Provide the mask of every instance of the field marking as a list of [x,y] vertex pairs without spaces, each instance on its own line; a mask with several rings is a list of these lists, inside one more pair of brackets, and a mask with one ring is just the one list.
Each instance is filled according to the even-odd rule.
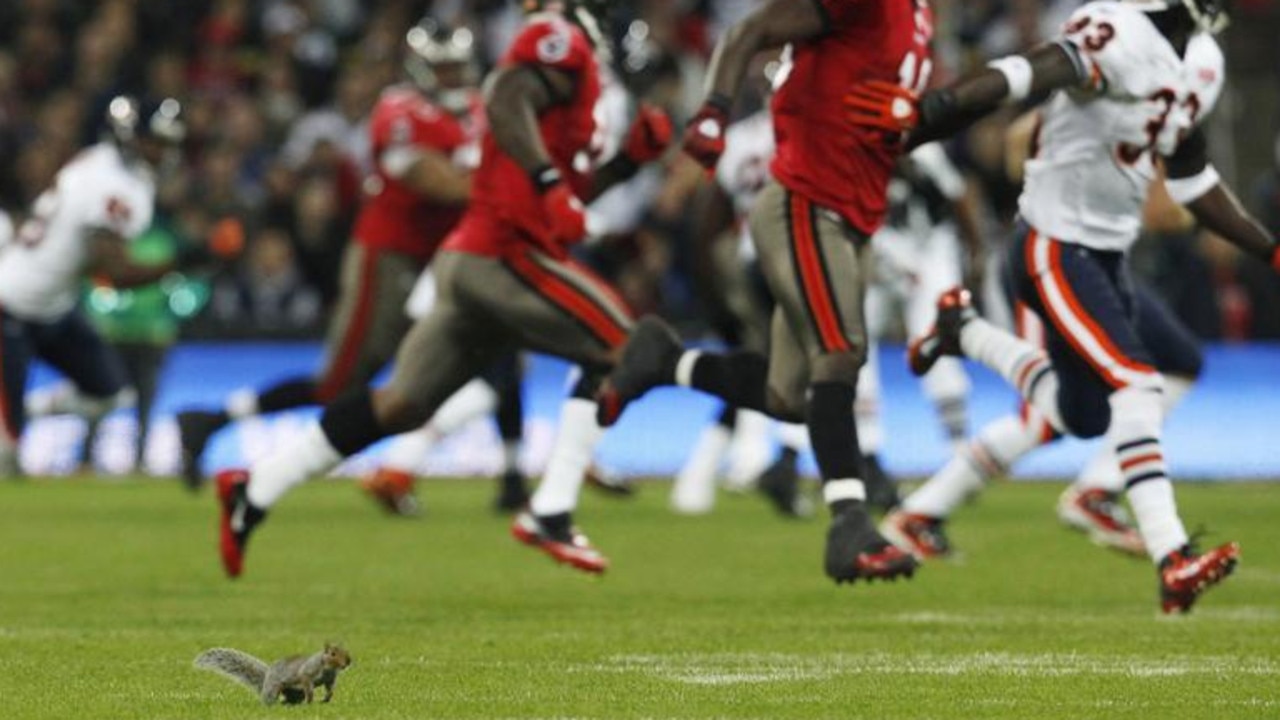
[[669,655],[653,654],[617,655],[583,669],[619,673],[640,673],[666,681],[692,685],[726,685],[825,680],[852,675],[907,675],[948,677],[970,675],[1017,677],[1044,677],[1107,676],[1137,678],[1158,678],[1211,675],[1221,677],[1247,675],[1265,677],[1280,677],[1280,665],[1272,660],[1226,656],[1179,656],[1164,658],[1137,656],[1103,656],[1068,653],[1026,653],[984,652],[962,655],[924,653],[902,654],[879,653],[806,655],[778,653],[721,653]]

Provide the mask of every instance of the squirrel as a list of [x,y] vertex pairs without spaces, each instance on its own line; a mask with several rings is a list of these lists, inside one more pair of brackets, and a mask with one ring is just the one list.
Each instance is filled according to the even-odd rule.
[[241,683],[258,693],[264,704],[271,705],[282,699],[285,704],[312,703],[314,688],[324,686],[326,693],[322,701],[326,703],[332,699],[337,674],[352,663],[351,655],[342,647],[326,643],[323,650],[310,656],[290,656],[270,665],[247,653],[229,648],[213,648],[200,653],[194,660],[195,667],[220,673]]

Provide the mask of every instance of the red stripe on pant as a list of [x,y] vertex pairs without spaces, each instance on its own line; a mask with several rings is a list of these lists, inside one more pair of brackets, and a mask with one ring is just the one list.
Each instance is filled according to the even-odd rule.
[[831,291],[827,283],[821,257],[821,253],[812,219],[812,205],[807,199],[795,193],[790,193],[791,237],[795,257],[807,306],[817,328],[820,343],[826,352],[846,352],[852,349],[844,333]]
[[377,270],[378,250],[362,246],[356,305],[351,318],[337,350],[337,356],[329,366],[328,371],[316,389],[317,402],[327,403],[347,389],[369,329],[375,299]]
[[520,277],[537,293],[565,312],[582,325],[606,347],[615,348],[625,343],[629,334],[627,329],[620,324],[593,298],[554,273],[543,268],[526,253],[513,253],[507,260],[508,267]]

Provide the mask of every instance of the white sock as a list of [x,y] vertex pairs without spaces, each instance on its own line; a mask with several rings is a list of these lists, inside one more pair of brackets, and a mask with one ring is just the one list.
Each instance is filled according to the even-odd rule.
[[[1081,490],[1100,489],[1113,493],[1119,493],[1124,490],[1125,482],[1114,449],[1110,443],[1105,443],[1088,462],[1075,482],[1075,487]],[[1165,411],[1165,417],[1182,400],[1192,387],[1192,381],[1180,377],[1166,376],[1162,403]]]
[[714,507],[716,479],[720,467],[730,445],[732,436],[728,428],[718,423],[714,423],[703,429],[686,462],[676,477],[671,491],[670,504],[673,510],[682,514],[705,514]]
[[1036,424],[1026,424],[1018,416],[1006,416],[986,426],[975,440],[967,445],[927,482],[903,501],[904,512],[935,518],[946,518],[969,496],[980,491],[986,482],[1007,472],[1012,463],[1040,445],[1042,437]]
[[574,511],[586,473],[591,463],[595,447],[603,434],[603,430],[596,422],[596,403],[580,398],[568,398],[562,406],[559,429],[544,476],[531,500],[530,507],[534,514],[544,516],[554,515]]
[[1002,376],[1010,384],[1057,429],[1062,430],[1064,426],[1057,404],[1058,379],[1045,352],[1037,346],[999,328],[980,318],[975,318],[965,323],[961,332],[961,346],[965,355],[985,365]]
[[440,437],[445,437],[459,430],[473,420],[490,414],[496,409],[499,399],[497,393],[486,381],[473,379],[450,396],[428,422]]
[[257,391],[249,388],[241,388],[231,393],[228,397],[224,409],[228,417],[237,420],[258,415],[260,411]]
[[969,434],[968,397],[970,385],[962,363],[958,358],[941,358],[922,380],[925,393],[931,400],[948,441],[957,447],[964,443]]
[[874,343],[868,347],[867,360],[859,372],[856,398],[854,404],[855,421],[861,454],[866,455],[878,454],[883,445],[884,433],[880,408],[880,391],[878,353]]
[[1115,451],[1140,534],[1152,559],[1158,562],[1169,553],[1187,543],[1188,537],[1177,512],[1172,485],[1167,476],[1160,435],[1163,418],[1162,396],[1154,390],[1160,386],[1158,375],[1149,387],[1127,387],[1113,392],[1109,399],[1112,416],[1107,438]]
[[810,442],[807,425],[800,423],[785,423],[777,422],[775,426],[775,436],[781,445],[800,454],[809,448]]
[[440,437],[429,424],[415,430],[396,436],[382,456],[381,467],[415,476],[421,472],[426,458]]
[[749,487],[774,460],[774,455],[770,436],[773,420],[758,412],[739,408],[737,412],[734,434],[730,451],[729,466],[726,473],[726,484],[730,487],[739,489]]
[[313,476],[329,471],[338,465],[343,457],[330,443],[319,423],[315,421],[309,424],[299,435],[296,441],[277,450],[253,465],[251,469],[247,492],[249,501],[255,506],[265,510],[272,506],[291,489]]

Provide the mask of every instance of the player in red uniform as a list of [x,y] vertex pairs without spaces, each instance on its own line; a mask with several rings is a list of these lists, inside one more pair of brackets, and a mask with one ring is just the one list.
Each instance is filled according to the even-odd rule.
[[[595,129],[594,108],[601,88],[595,48],[601,43],[596,17],[606,4],[603,0],[527,3],[535,11],[487,85],[487,105],[491,128],[484,138],[482,162],[474,177],[474,196],[466,214],[433,263],[439,297],[430,314],[417,322],[401,344],[390,381],[380,388],[349,393],[327,406],[319,422],[307,428],[298,441],[244,471],[220,472],[217,484],[222,515],[220,551],[225,570],[232,577],[240,575],[247,539],[272,505],[294,486],[385,437],[421,425],[457,389],[500,356],[518,348],[534,349],[569,359],[585,368],[576,395],[590,397],[602,373],[613,366],[632,327],[629,312],[608,286],[568,257],[568,247],[588,234],[582,198],[592,198],[662,154],[671,139],[670,121],[657,109],[642,108],[617,157],[591,172],[591,144]],[[568,512],[552,516],[521,515],[513,531],[519,539],[583,570],[601,572],[607,562],[572,528]]]
[[[473,37],[468,29],[445,30],[428,18],[408,32],[406,70],[412,81],[384,90],[368,123],[376,169],[364,183],[367,197],[357,219],[344,263],[341,296],[328,332],[325,364],[315,376],[286,379],[261,392],[243,391],[232,395],[221,412],[188,411],[178,414],[185,476],[194,488],[200,481],[199,459],[212,435],[234,419],[328,402],[349,389],[367,383],[390,361],[411,324],[404,307],[416,280],[461,217],[471,193],[470,171],[478,162],[478,143],[487,123],[476,87]],[[407,515],[416,512],[410,476],[394,486],[384,482],[369,487],[390,509]],[[498,503],[509,497],[520,506],[526,497],[521,476],[504,473]],[[503,427],[504,435],[519,431],[518,411],[514,430]]]
[[888,181],[900,149],[886,134],[853,126],[846,118],[844,96],[857,84],[874,78],[920,90],[928,80],[932,16],[924,0],[770,0],[726,33],[713,59],[705,104],[687,127],[684,150],[704,167],[713,168],[725,147],[725,127],[751,58],[762,50],[789,44],[771,105],[778,148],[772,167],[773,182],[760,193],[748,221],[764,275],[777,304],[772,318],[770,357],[748,352],[717,354],[683,350],[673,331],[654,317],[640,321],[623,358],[599,394],[602,424],[612,424],[630,402],[654,386],[674,384],[698,388],[738,406],[763,411],[783,420],[806,422],[823,481],[823,493],[832,515],[824,569],[837,582],[911,575],[916,566],[912,558],[891,546],[877,533],[866,511],[865,477],[853,413],[857,376],[867,354],[862,302],[868,240],[881,223],[886,210]]

